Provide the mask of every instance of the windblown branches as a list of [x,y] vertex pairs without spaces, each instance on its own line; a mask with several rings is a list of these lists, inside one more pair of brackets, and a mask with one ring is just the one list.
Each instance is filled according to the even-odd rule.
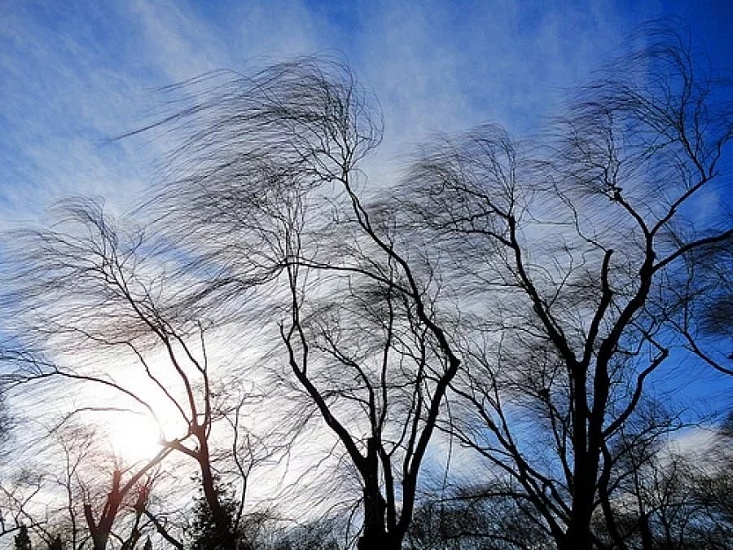
[[[59,226],[17,237],[18,271],[12,279],[14,309],[29,325],[26,341],[51,353],[48,362],[22,351],[14,357],[31,366],[17,382],[54,377],[111,388],[154,413],[163,403],[174,412],[180,430],[162,442],[165,453],[176,451],[196,461],[203,491],[197,535],[206,538],[211,527],[230,549],[243,537],[244,493],[224,500],[219,474],[236,471],[245,489],[260,447],[290,454],[294,464],[305,434],[321,433],[307,442],[325,451],[310,469],[315,475],[332,466],[349,477],[348,509],[359,521],[358,548],[398,550],[407,536],[417,545],[426,543],[414,521],[464,514],[451,522],[475,542],[489,535],[500,549],[553,541],[561,550],[652,547],[647,484],[638,477],[657,466],[662,441],[681,424],[644,393],[648,384],[678,350],[687,350],[722,372],[731,373],[721,357],[705,351],[701,335],[724,331],[728,314],[701,315],[710,304],[730,297],[729,259],[733,230],[721,207],[705,218],[698,214],[699,205],[716,203],[726,190],[719,177],[724,148],[733,135],[730,106],[711,101],[715,81],[695,71],[692,55],[673,37],[657,34],[644,52],[611,67],[605,77],[582,89],[544,135],[519,142],[493,124],[426,146],[398,185],[368,194],[361,161],[381,142],[381,116],[375,102],[342,63],[309,57],[273,66],[250,77],[221,71],[169,88],[171,114],[148,129],[175,139],[161,189],[139,212],[153,219],[146,231],[120,228],[95,201],[67,201]],[[437,429],[492,468],[480,482],[454,492],[439,514],[420,502],[419,477],[427,459],[440,465],[445,453],[434,441]],[[86,352],[126,353],[151,391],[145,397],[123,383],[123,372],[94,356],[92,362],[73,357],[78,345]],[[260,438],[241,427],[254,394],[272,430]],[[222,418],[232,439],[223,453],[229,466],[220,468],[213,433]],[[148,508],[136,518],[149,517],[164,539],[181,544]],[[531,525],[531,541],[508,516],[514,513]],[[627,499],[638,518],[631,521],[620,509]],[[207,343],[218,337],[228,344],[215,350]],[[224,355],[226,378],[215,367]],[[319,505],[334,496],[321,493]]]
[[[655,42],[633,61],[646,69],[645,78],[617,80],[614,75],[584,88],[542,144],[514,144],[502,131],[490,126],[427,150],[398,193],[398,200],[407,205],[404,229],[428,232],[435,247],[453,262],[451,285],[466,287],[474,303],[461,309],[471,312],[463,358],[470,370],[453,384],[455,392],[475,410],[475,420],[456,424],[458,439],[475,448],[512,478],[536,507],[560,548],[588,548],[601,545],[590,529],[591,511],[607,498],[614,456],[610,446],[637,410],[648,378],[666,362],[673,347],[687,346],[721,371],[725,370],[695,347],[694,322],[687,321],[701,302],[698,274],[703,263],[722,256],[716,249],[728,250],[733,242],[733,230],[724,216],[714,215],[703,226],[694,218],[697,205],[723,192],[717,173],[723,148],[733,135],[733,117],[728,105],[708,105],[713,81],[693,70],[691,53],[669,42]],[[525,440],[528,414],[535,414],[553,450],[554,460],[546,457]],[[615,545],[624,543],[610,524]]]
[[[193,460],[199,472],[203,493],[222,538],[235,548],[233,519],[221,503],[215,485],[215,461],[221,456],[210,441],[217,421],[234,413],[235,446],[225,455],[236,463],[235,484],[245,491],[247,477],[260,452],[244,455],[236,438],[244,435],[239,423],[239,408],[219,407],[217,390],[228,376],[224,368],[212,369],[205,336],[210,321],[193,317],[181,297],[187,289],[187,278],[181,275],[172,280],[166,269],[171,260],[157,254],[145,240],[143,231],[126,233],[116,227],[114,221],[93,201],[70,201],[58,208],[66,217],[52,230],[19,234],[15,243],[21,269],[12,279],[17,316],[25,322],[22,343],[28,349],[8,357],[17,369],[5,377],[17,388],[64,380],[84,404],[68,403],[59,424],[65,424],[70,418],[95,412],[142,412],[158,425],[160,436],[159,452],[131,468],[130,480],[123,482],[117,468],[107,500],[99,517],[85,504],[84,513],[96,549],[104,549],[126,495],[146,473],[175,453]],[[147,496],[136,508],[137,522],[141,521],[147,505]],[[117,448],[124,458],[126,450]]]
[[205,304],[210,308],[224,308],[235,296],[238,301],[252,283],[260,284],[276,278],[286,262],[310,260],[321,261],[320,256],[334,254],[318,243],[332,216],[345,215],[328,202],[339,199],[331,185],[346,175],[356,184],[356,165],[381,141],[381,115],[366,91],[359,87],[347,67],[337,62],[305,58],[271,67],[251,77],[230,73],[215,73],[168,90],[172,93],[182,93],[184,107],[158,127],[183,137],[171,155],[170,183],[151,205],[164,226],[171,246],[194,256],[181,258],[189,272],[199,273],[206,281],[199,297],[212,296]]
[[[391,215],[373,210],[361,200],[362,175],[358,163],[381,141],[381,115],[345,67],[331,61],[303,59],[273,67],[248,79],[238,78],[203,91],[203,100],[163,123],[183,124],[187,136],[173,155],[174,176],[152,207],[165,240],[185,253],[184,271],[201,275],[201,282],[191,294],[191,303],[218,313],[221,319],[279,327],[279,346],[271,345],[270,358],[284,357],[305,396],[343,446],[364,487],[365,544],[387,544],[396,549],[409,524],[417,487],[417,476],[449,383],[459,364],[433,308],[440,284],[433,279],[426,255],[404,253]],[[259,308],[242,309],[243,291],[254,281]],[[195,96],[197,86],[213,82],[187,83]]]
[[[192,330],[192,323],[177,304],[176,289],[182,290],[183,280],[178,287],[166,278],[164,266],[156,265],[141,230],[126,231],[118,229],[99,204],[93,201],[80,199],[59,204],[56,208],[60,223],[52,230],[17,234],[15,243],[18,271],[13,275],[14,307],[47,338],[62,339],[67,336],[71,341],[82,338],[104,345],[144,345],[154,339],[164,339],[178,330]],[[179,326],[170,325],[175,320]]]

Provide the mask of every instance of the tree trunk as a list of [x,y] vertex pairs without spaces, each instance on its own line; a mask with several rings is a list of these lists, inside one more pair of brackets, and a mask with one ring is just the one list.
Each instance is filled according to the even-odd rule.
[[388,531],[386,524],[386,503],[381,493],[379,479],[379,458],[378,454],[379,444],[377,438],[369,438],[367,445],[367,453],[366,460],[361,472],[364,483],[363,493],[364,501],[364,531],[357,544],[358,550],[401,550],[402,537]]
[[589,479],[580,478],[575,480],[574,491],[570,520],[570,524],[565,534],[563,542],[561,545],[561,550],[592,550],[591,527],[592,507],[594,492],[594,484]]
[[94,550],[105,550],[107,545],[111,530],[118,511],[122,502],[123,496],[121,492],[121,473],[118,469],[113,472],[113,478],[111,490],[108,494],[103,511],[98,522],[95,522],[91,504],[85,504],[83,508],[84,514],[92,540]]
[[237,541],[233,531],[232,519],[229,514],[224,508],[220,500],[220,494],[216,485],[216,480],[211,468],[208,446],[208,442],[204,434],[196,434],[198,439],[200,448],[198,458],[202,479],[202,487],[205,499],[210,511],[221,545],[221,550],[237,550]]
[[378,445],[376,438],[372,437],[367,440],[367,456],[361,472],[364,484],[363,490],[364,508],[364,531],[358,545],[359,550],[374,549],[383,547],[386,535],[385,515],[386,511],[386,505],[380,489],[379,480]]
[[642,513],[639,521],[640,533],[642,542],[642,546],[643,550],[653,550],[654,542],[649,523],[649,514],[645,513]]
[[401,537],[398,537],[393,534],[383,532],[375,536],[370,536],[368,537],[366,533],[359,539],[357,546],[358,550],[401,550],[402,546]]

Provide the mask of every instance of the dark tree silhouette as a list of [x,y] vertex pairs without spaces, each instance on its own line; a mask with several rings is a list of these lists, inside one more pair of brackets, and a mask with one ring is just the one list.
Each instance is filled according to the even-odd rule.
[[[158,263],[140,229],[122,230],[97,202],[89,200],[68,201],[58,206],[61,222],[52,230],[31,231],[16,235],[17,266],[21,266],[13,279],[17,314],[24,322],[25,348],[35,350],[10,356],[18,370],[7,378],[15,389],[45,383],[67,384],[67,389],[94,387],[107,399],[123,399],[120,406],[90,403],[69,412],[67,418],[91,412],[124,412],[123,406],[154,419],[165,409],[172,417],[168,438],[161,430],[159,454],[136,466],[128,480],[123,482],[119,471],[114,472],[110,493],[99,518],[95,518],[92,509],[85,507],[85,517],[97,550],[105,548],[121,502],[151,468],[156,467],[173,452],[195,460],[202,489],[213,518],[229,548],[235,548],[231,522],[239,520],[222,507],[216,487],[216,460],[232,461],[243,501],[247,474],[258,456],[249,448],[244,455],[241,444],[252,440],[242,437],[240,421],[241,404],[229,402],[220,407],[216,399],[220,382],[212,378],[203,322],[191,318],[179,300],[175,288],[166,281],[165,266]],[[209,443],[216,422],[232,429],[230,452],[216,453]],[[104,360],[98,353],[113,353],[114,361]]]
[[220,523],[214,515],[209,504],[209,500],[203,495],[196,499],[196,503],[192,511],[192,518],[187,530],[193,550],[215,550],[228,547],[228,537],[233,537],[239,550],[253,550],[253,547],[246,542],[242,532],[238,530],[235,521],[237,514],[238,504],[237,500],[227,495],[219,482],[215,480],[215,488],[217,495],[217,499],[229,520],[226,531],[222,532]]
[[[145,231],[118,227],[95,200],[64,202],[61,226],[16,235],[10,300],[18,340],[45,353],[9,354],[21,368],[10,382],[84,384],[121,396],[137,410],[154,417],[166,406],[177,422],[150,468],[177,453],[194,461],[202,490],[190,532],[196,546],[234,550],[245,537],[244,496],[258,441],[240,425],[245,400],[231,398],[233,388],[267,388],[260,418],[277,426],[263,447],[296,453],[304,445],[329,447],[312,471],[333,467],[312,508],[331,503],[333,486],[349,489],[347,508],[359,524],[356,548],[366,550],[430,547],[432,537],[487,548],[527,548],[551,544],[562,550],[654,548],[663,533],[693,532],[668,516],[682,508],[653,494],[678,495],[678,472],[659,469],[662,443],[680,424],[645,395],[649,382],[685,352],[724,373],[732,371],[725,355],[713,353],[706,338],[729,330],[727,309],[708,310],[730,297],[731,218],[722,206],[702,220],[696,211],[730,192],[720,173],[733,131],[733,109],[718,98],[716,75],[700,72],[688,45],[677,34],[658,31],[644,37],[645,48],[608,67],[600,79],[578,90],[566,109],[539,138],[517,142],[496,125],[484,125],[460,137],[440,139],[422,150],[401,182],[368,183],[366,159],[381,143],[382,123],[377,103],[343,63],[310,57],[276,65],[250,76],[219,71],[167,89],[174,112],[142,131],[180,139],[167,161],[167,180],[138,213],[153,219]],[[449,438],[490,466],[475,482],[440,499],[420,501],[420,474],[429,458],[440,469],[447,456],[435,438]],[[236,500],[223,490],[214,432],[225,425],[235,441],[226,457],[239,482]],[[113,505],[127,486],[115,476],[103,516],[86,515],[97,548],[104,548]],[[141,498],[129,546],[139,541],[138,523],[145,517],[171,545],[185,546]],[[215,338],[225,339],[230,375],[220,381],[213,371]],[[141,379],[155,397],[140,392]],[[704,502],[699,491],[688,502]]]
[[18,533],[14,538],[15,548],[17,550],[31,550],[32,546],[27,526],[23,524],[20,527]]
[[669,361],[672,351],[695,345],[687,328],[700,298],[697,271],[723,247],[730,251],[733,235],[729,217],[713,212],[704,223],[694,218],[700,201],[730,192],[719,172],[733,132],[733,112],[728,104],[716,101],[715,77],[698,72],[689,49],[677,34],[655,33],[642,53],[627,57],[610,67],[604,78],[580,90],[567,110],[541,142],[515,142],[500,128],[486,125],[458,140],[447,139],[425,152],[399,194],[407,216],[404,225],[429,233],[433,253],[452,260],[451,285],[464,289],[462,301],[466,319],[461,357],[466,367],[451,387],[473,413],[448,428],[463,443],[474,448],[518,487],[516,498],[534,507],[560,549],[604,548],[591,527],[595,516],[603,515],[614,547],[627,548],[610,507],[614,494],[614,443],[637,411],[647,381]]
[[175,89],[189,93],[187,108],[169,118],[161,128],[182,130],[186,136],[174,156],[172,180],[153,205],[165,236],[187,260],[183,272],[199,274],[202,281],[189,297],[198,307],[219,312],[223,319],[274,326],[280,342],[267,360],[285,362],[291,372],[280,389],[311,404],[302,410],[307,418],[316,413],[340,443],[344,455],[360,482],[363,524],[359,548],[399,548],[413,514],[419,474],[449,384],[460,366],[434,305],[441,284],[433,278],[428,257],[408,254],[388,215],[372,215],[360,196],[365,181],[360,163],[381,141],[381,115],[345,65],[327,60],[302,59],[270,68],[249,78],[230,74],[213,74]]

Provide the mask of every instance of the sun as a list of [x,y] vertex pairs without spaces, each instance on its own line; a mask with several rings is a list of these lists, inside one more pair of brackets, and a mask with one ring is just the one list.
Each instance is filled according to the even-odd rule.
[[114,454],[124,462],[130,464],[147,461],[155,457],[161,449],[161,429],[153,418],[148,415],[129,412],[131,413],[121,413],[113,419],[109,421],[106,429]]

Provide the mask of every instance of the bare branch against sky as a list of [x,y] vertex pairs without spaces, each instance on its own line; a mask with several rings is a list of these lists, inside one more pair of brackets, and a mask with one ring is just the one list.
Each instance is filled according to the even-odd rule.
[[[425,550],[460,539],[502,550],[547,545],[566,550],[651,550],[659,540],[715,545],[733,531],[733,510],[716,485],[730,484],[728,451],[733,365],[731,245],[733,212],[733,4],[722,1],[643,2],[379,1],[55,1],[0,1],[0,529],[0,548],[37,546],[133,550],[143,545],[258,550],[295,547]],[[691,440],[713,455],[710,467],[696,465]]]
[[663,16],[679,16],[695,34],[695,46],[705,50],[720,67],[730,66],[731,7],[725,2],[647,2],[643,3],[565,2],[551,6],[533,2],[350,2],[346,8],[338,2],[129,2],[100,5],[96,2],[25,2],[13,0],[0,4],[0,113],[3,130],[0,134],[0,206],[3,222],[39,217],[50,200],[74,194],[102,195],[117,208],[133,207],[135,192],[146,186],[163,144],[140,141],[109,142],[111,138],[137,128],[156,111],[153,90],[216,69],[246,71],[294,56],[325,52],[343,57],[379,97],[385,116],[385,142],[379,164],[399,162],[406,143],[413,143],[431,133],[463,130],[482,121],[499,122],[513,131],[535,130],[556,107],[562,91],[586,79],[602,62],[630,45],[624,41],[639,23]]

